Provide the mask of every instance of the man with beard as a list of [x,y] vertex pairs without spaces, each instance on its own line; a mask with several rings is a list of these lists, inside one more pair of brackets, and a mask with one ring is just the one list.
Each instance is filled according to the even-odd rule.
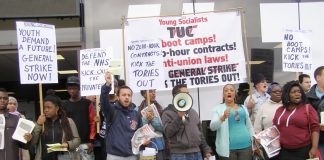
[[142,124],[140,117],[135,109],[136,105],[132,103],[132,99],[133,93],[131,89],[127,86],[121,86],[117,91],[118,102],[112,105],[110,104],[109,99],[109,93],[111,90],[111,74],[106,71],[105,76],[106,83],[102,86],[101,91],[100,100],[101,108],[103,109],[106,121],[106,142],[107,160],[137,160],[138,158],[132,151],[131,140],[135,132]]

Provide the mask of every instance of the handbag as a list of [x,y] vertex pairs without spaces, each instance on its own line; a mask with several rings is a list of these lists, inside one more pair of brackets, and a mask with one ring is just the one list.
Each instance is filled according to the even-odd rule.
[[256,141],[255,139],[253,140],[254,146],[255,151],[253,152],[252,159],[255,160],[266,160],[265,156],[266,154],[264,152],[262,145],[257,142]]
[[[309,118],[310,120],[309,109],[310,104],[306,104],[306,108],[308,123],[308,127],[310,135],[311,136],[312,135],[311,132]],[[320,149],[318,147],[317,152],[317,156],[319,160],[323,160],[322,154]]]

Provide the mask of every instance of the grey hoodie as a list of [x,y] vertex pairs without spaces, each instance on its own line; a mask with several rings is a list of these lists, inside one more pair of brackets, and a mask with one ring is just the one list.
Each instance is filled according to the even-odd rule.
[[193,108],[188,111],[188,116],[184,123],[178,115],[177,111],[173,105],[169,104],[169,106],[163,111],[162,116],[162,120],[164,127],[164,133],[168,140],[169,144],[169,148],[171,153],[190,153],[203,151],[204,155],[212,152],[206,141],[201,130],[201,123],[199,117],[197,113]]

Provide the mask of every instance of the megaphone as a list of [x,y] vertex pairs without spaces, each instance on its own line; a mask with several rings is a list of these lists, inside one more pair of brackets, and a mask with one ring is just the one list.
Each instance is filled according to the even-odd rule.
[[191,108],[193,104],[193,100],[190,94],[186,93],[178,93],[178,94],[174,96],[173,101],[173,105],[175,106],[176,110],[183,112],[187,111]]

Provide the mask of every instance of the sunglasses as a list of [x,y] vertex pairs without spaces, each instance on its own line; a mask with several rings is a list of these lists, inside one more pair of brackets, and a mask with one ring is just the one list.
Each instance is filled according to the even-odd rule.
[[235,121],[240,122],[240,116],[238,111],[236,110],[235,109],[234,116]]

